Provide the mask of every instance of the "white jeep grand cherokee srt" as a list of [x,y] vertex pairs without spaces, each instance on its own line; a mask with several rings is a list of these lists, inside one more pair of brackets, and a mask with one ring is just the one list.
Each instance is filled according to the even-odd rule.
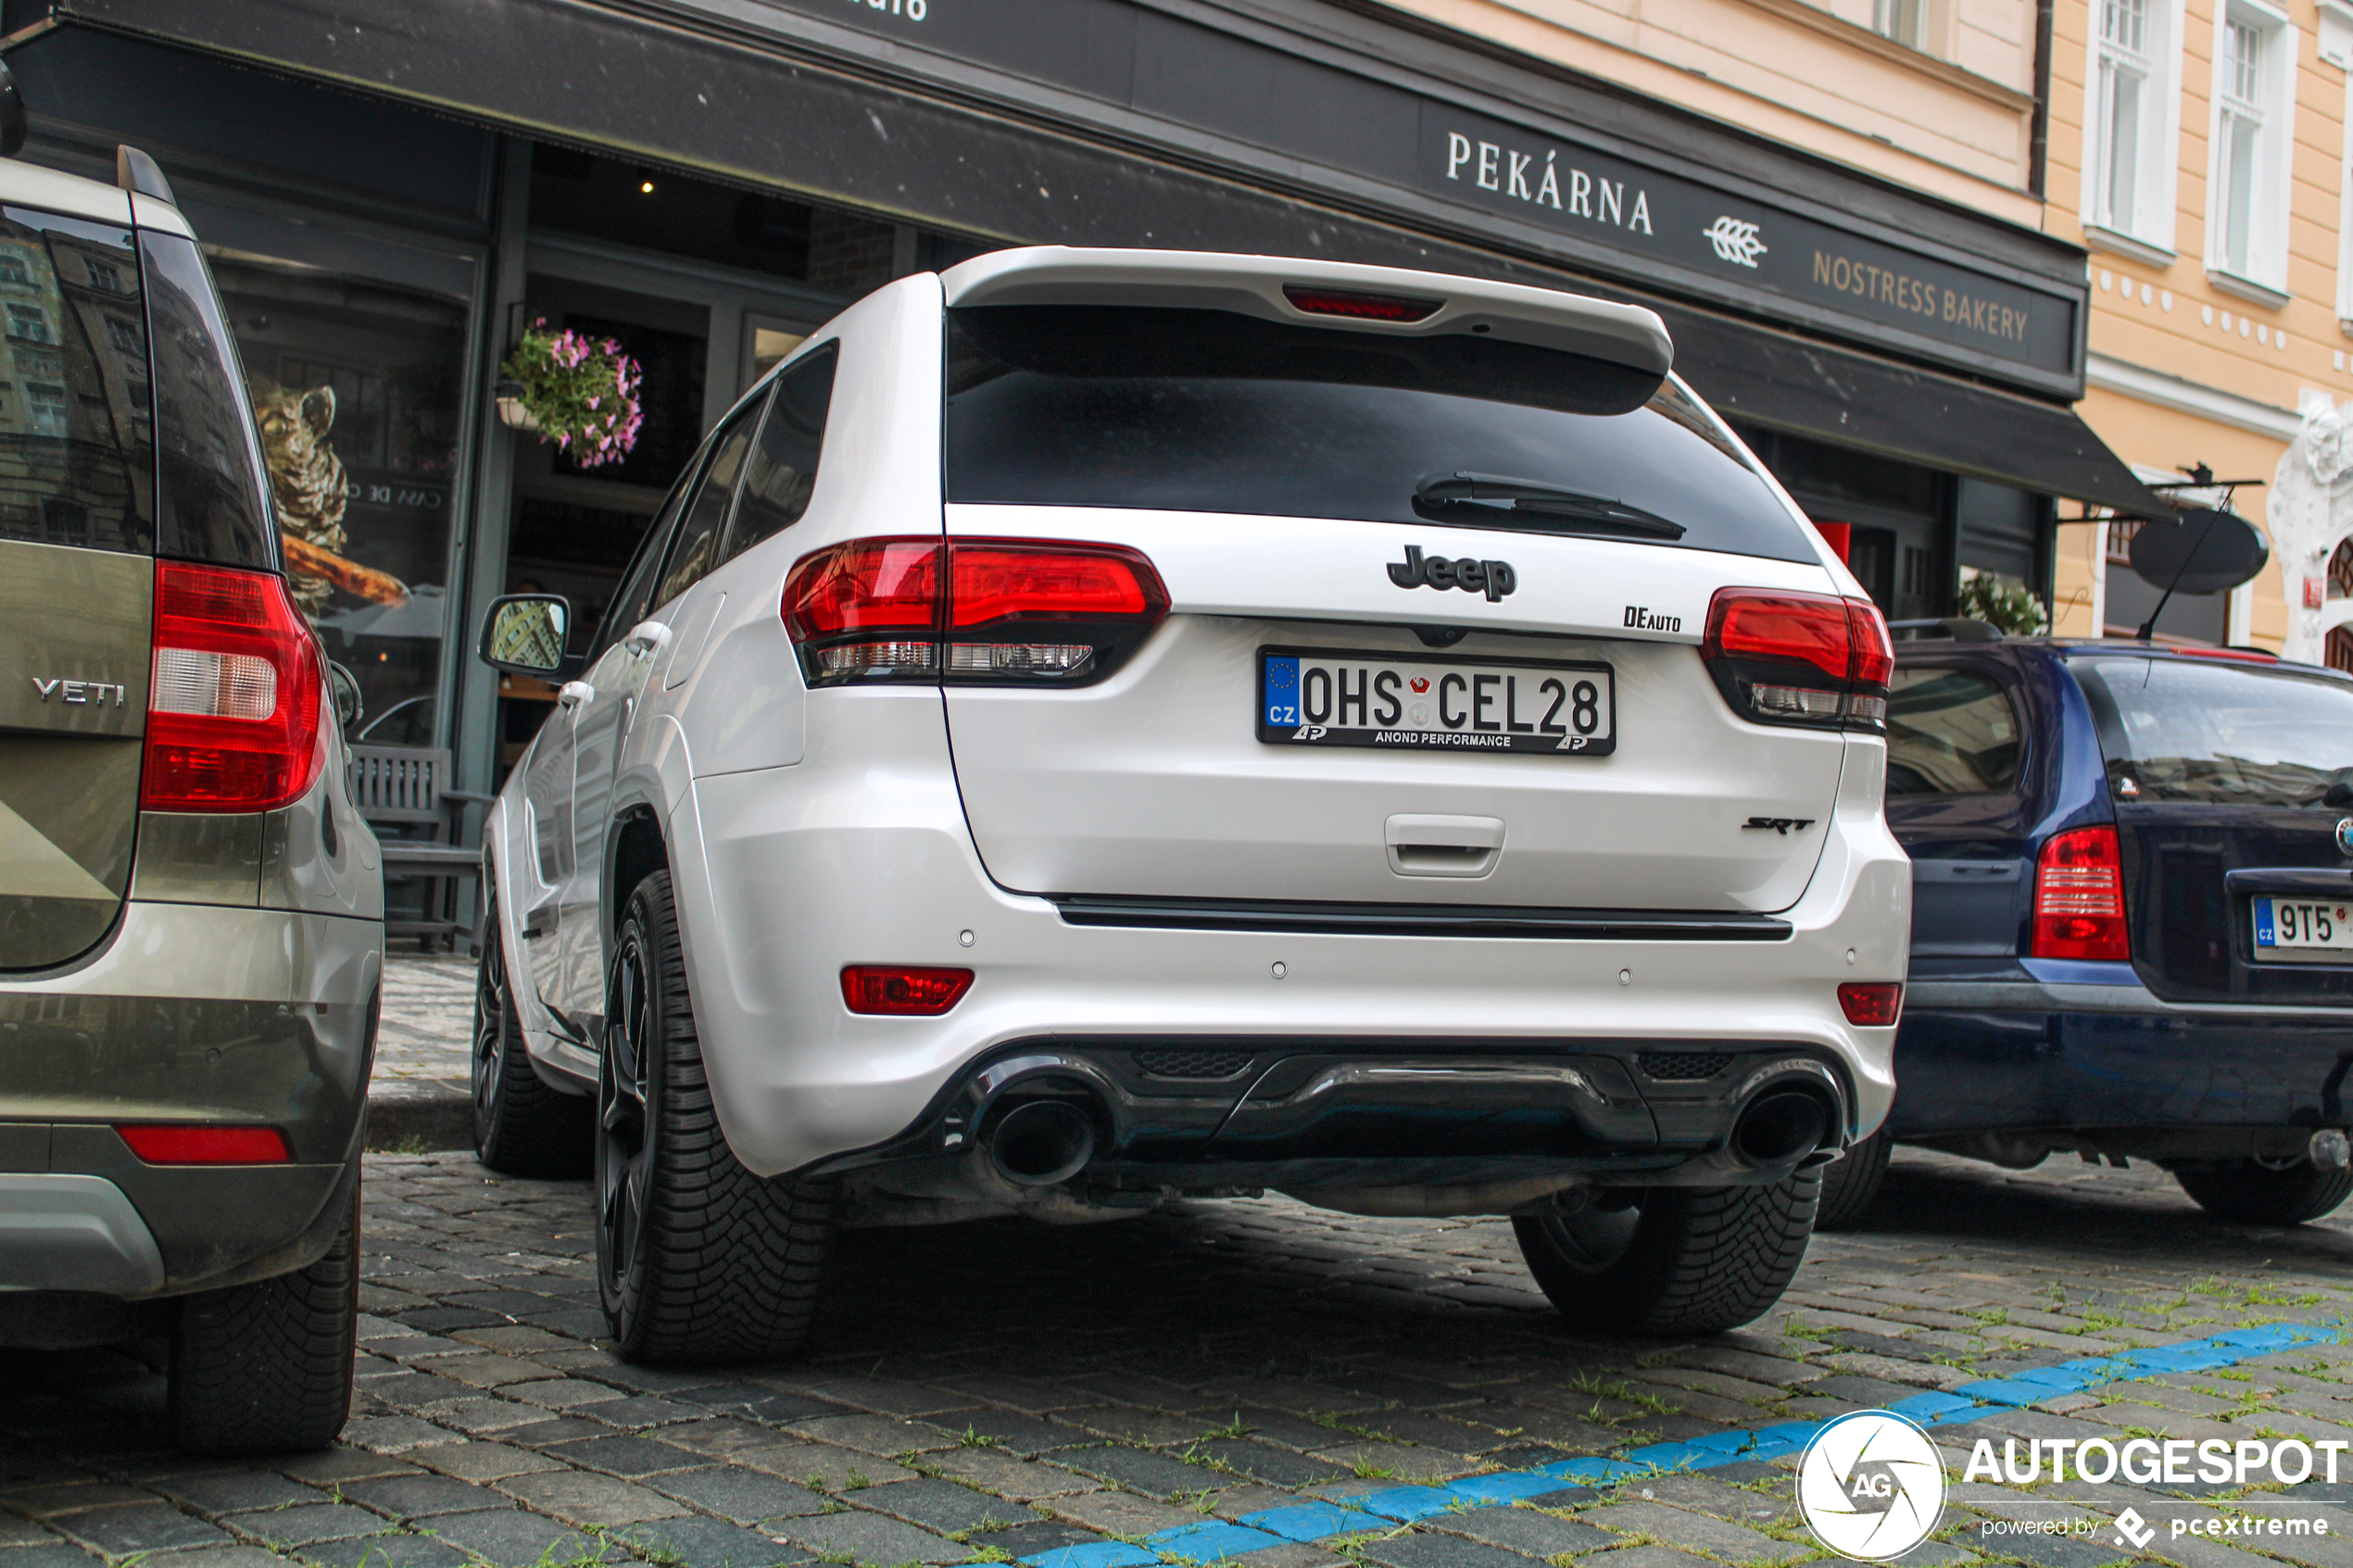
[[567,681],[494,809],[475,1070],[478,1148],[494,1168],[551,1173],[594,1157],[603,1298],[623,1354],[649,1360],[738,1359],[791,1350],[808,1329],[833,1228],[1023,1214],[1068,1223],[1137,1213],[1173,1197],[1278,1192],[1353,1213],[1511,1215],[1535,1278],[1584,1327],[1682,1335],[1745,1323],[1775,1302],[1804,1252],[1823,1166],[1882,1120],[1906,948],[1910,871],[1881,817],[1889,643],[1878,612],[1754,458],[1669,371],[1671,343],[1651,312],[1528,287],[1375,268],[1221,255],[1045,248],[1005,251],[890,284],[844,311],[722,419],[661,514],[593,637],[542,595],[494,606],[482,649],[495,665]]

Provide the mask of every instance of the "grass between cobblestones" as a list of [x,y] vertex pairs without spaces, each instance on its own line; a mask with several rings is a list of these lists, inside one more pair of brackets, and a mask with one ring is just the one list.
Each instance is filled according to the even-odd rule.
[[[2240,1333],[2288,1321],[2324,1325],[2353,1312],[2353,1223],[2249,1234],[2205,1223],[2159,1178],[2121,1172],[2007,1173],[1906,1151],[1871,1230],[1818,1240],[1781,1308],[1747,1331],[1681,1343],[1595,1342],[1567,1335],[1529,1281],[1500,1222],[1358,1220],[1273,1199],[1176,1206],[1122,1224],[1057,1231],[1009,1223],[849,1236],[810,1360],[692,1372],[628,1367],[602,1347],[585,1189],[494,1177],[459,1155],[371,1157],[359,1395],[343,1443],[328,1452],[253,1464],[195,1464],[161,1449],[156,1352],[0,1357],[0,1568],[140,1562],[151,1568],[564,1568],[608,1562],[731,1568],[826,1562],[892,1568],[1013,1561],[1048,1568],[1228,1562],[1252,1568],[1774,1567],[1824,1558],[1794,1514],[1790,1480],[1803,1430],[1848,1410],[1909,1403],[1955,1461],[1944,1525],[1904,1562],[2092,1568],[2133,1558],[2185,1568],[2353,1568],[2353,1462],[2335,1486],[2017,1486],[1957,1480],[1974,1437],[2311,1438],[2353,1428],[2353,1348],[2334,1341],[2267,1346]],[[2158,1529],[2143,1553],[2092,1536],[1983,1536],[1986,1521],[2112,1516],[2129,1504]],[[2173,1519],[2326,1516],[2329,1537],[2171,1537]],[[2188,1341],[2221,1345],[2196,1367],[2134,1354]]]

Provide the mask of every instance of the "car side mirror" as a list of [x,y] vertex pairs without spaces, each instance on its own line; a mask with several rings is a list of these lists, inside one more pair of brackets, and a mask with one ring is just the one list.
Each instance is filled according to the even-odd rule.
[[570,610],[568,600],[556,595],[510,595],[493,601],[487,612],[478,656],[487,664],[503,671],[542,678],[555,674],[563,667]]
[[354,672],[330,659],[326,662],[327,679],[339,726],[346,734],[364,714],[364,700]]

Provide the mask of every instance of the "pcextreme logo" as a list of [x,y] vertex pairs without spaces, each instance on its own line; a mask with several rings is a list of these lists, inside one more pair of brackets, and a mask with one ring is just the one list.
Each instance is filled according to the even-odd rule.
[[1836,1418],[1816,1434],[1802,1454],[1797,1474],[1796,1498],[1803,1519],[1822,1546],[1842,1556],[1864,1562],[1885,1562],[1913,1549],[1936,1527],[1943,1511],[1946,1477],[1938,1452],[1924,1430],[1908,1419],[1886,1411],[1866,1411]]

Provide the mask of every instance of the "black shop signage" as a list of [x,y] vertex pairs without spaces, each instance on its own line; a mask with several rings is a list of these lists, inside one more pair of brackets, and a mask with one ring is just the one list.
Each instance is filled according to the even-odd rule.
[[[1283,179],[1322,185],[1338,200],[1376,203],[1411,225],[1484,229],[1496,244],[1528,251],[1529,228],[1562,237],[1554,254],[1580,270],[2010,376],[2046,392],[2072,386],[2083,294],[2079,273],[2017,271],[1890,229],[1843,220],[1834,207],[1709,173],[1706,144],[1683,141],[1654,160],[1617,141],[1615,152],[1515,125],[1452,104],[1435,84],[1419,91],[1287,50],[1269,32],[1249,37],[1139,0],[684,0],[716,12],[768,11],[783,33],[799,31],[789,17],[819,19],[890,40],[893,69],[940,74],[936,59],[975,64],[1276,156],[1255,160]],[[1495,219],[1516,220],[1516,233],[1499,233]],[[1889,208],[1886,191],[1863,194]]]
[[1756,290],[1958,347],[2064,374],[2071,368],[2076,301],[1861,234],[1714,186],[1429,103],[1426,105],[1417,185],[1425,190],[1748,290]]

